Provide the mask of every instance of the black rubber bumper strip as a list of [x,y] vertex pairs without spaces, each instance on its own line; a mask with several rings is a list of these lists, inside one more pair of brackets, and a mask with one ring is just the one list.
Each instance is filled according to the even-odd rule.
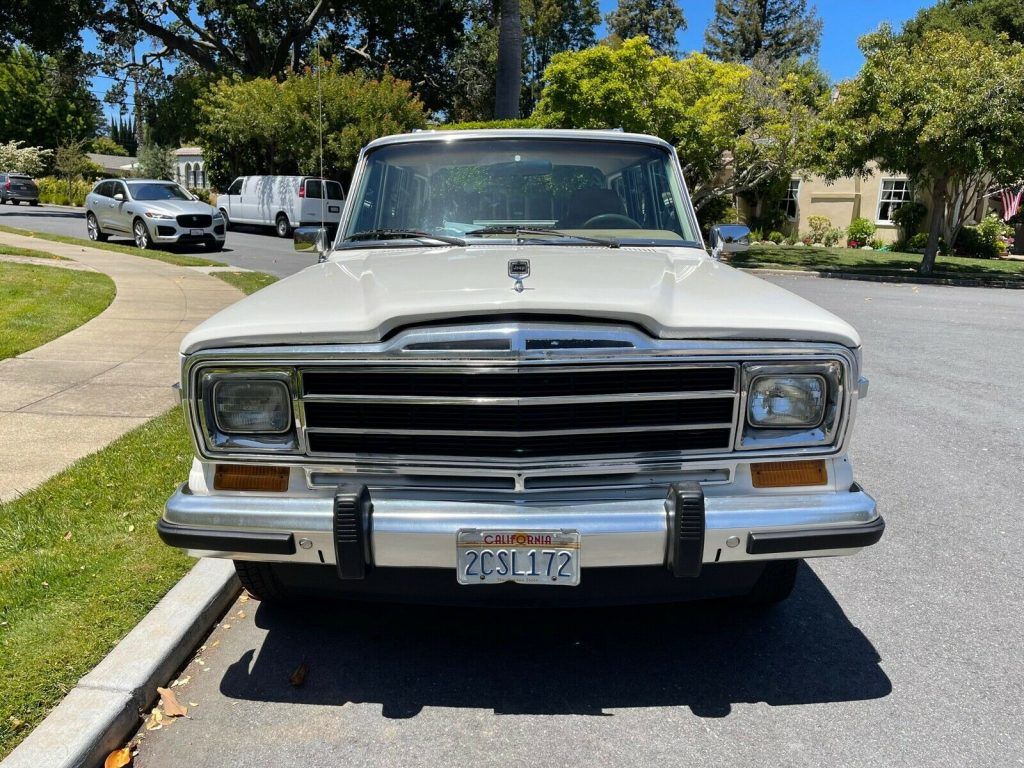
[[372,505],[369,493],[364,485],[342,483],[339,486],[334,498],[333,513],[333,533],[335,545],[337,569],[339,578],[344,580],[361,579],[365,578],[368,564],[368,533],[367,528],[372,510]]
[[673,511],[669,559],[672,572],[677,578],[696,578],[701,574],[705,534],[705,503],[702,488],[698,482],[674,483],[670,488],[667,501]]
[[748,554],[755,555],[821,550],[856,548],[870,546],[878,542],[884,533],[885,527],[884,519],[880,516],[875,520],[866,524],[792,531],[784,531],[749,533],[746,550]]
[[168,545],[186,549],[227,552],[286,555],[293,555],[296,551],[294,537],[292,533],[238,531],[184,526],[161,519],[157,524],[158,535]]

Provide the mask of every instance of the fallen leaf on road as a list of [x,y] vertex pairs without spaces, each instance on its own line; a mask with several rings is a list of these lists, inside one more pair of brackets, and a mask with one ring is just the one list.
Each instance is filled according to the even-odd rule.
[[245,619],[246,615],[244,611],[241,610],[237,612],[236,616],[240,619]]
[[186,676],[172,682],[171,687],[172,688],[183,686],[189,683],[191,679],[191,676]]
[[103,768],[123,768],[131,763],[132,759],[131,745],[113,751],[109,753],[104,762]]
[[167,688],[158,688],[157,691],[160,694],[163,707],[163,713],[169,717],[182,717],[187,715],[187,707],[182,706],[178,701],[174,692]]
[[200,666],[205,666],[205,661],[201,658],[196,658],[196,663]]
[[231,628],[231,625],[229,624],[223,624],[222,627],[223,629],[227,630]]
[[290,684],[295,687],[301,687],[304,683],[308,670],[305,664],[301,664],[291,675],[289,679]]
[[199,706],[200,705],[196,702],[189,701],[189,706],[190,706],[194,708]]
[[239,602],[243,603],[247,602],[250,598],[250,596],[248,592],[243,592],[243,593],[239,599]]
[[148,720],[145,725],[147,731],[159,730],[162,726],[163,715],[158,707],[154,707]]

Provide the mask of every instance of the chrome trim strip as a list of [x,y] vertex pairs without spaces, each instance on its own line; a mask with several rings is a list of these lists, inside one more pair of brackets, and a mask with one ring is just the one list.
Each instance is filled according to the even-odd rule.
[[679,392],[629,393],[565,396],[495,397],[423,396],[371,395],[303,395],[302,400],[308,403],[357,403],[390,404],[453,405],[509,405],[520,406],[552,404],[618,402],[706,399],[737,397],[736,390],[704,390],[689,392]]
[[649,432],[674,431],[689,431],[711,429],[732,429],[733,422],[721,422],[717,423],[656,425],[644,425],[632,427],[582,428],[574,429],[546,430],[465,430],[430,429],[359,428],[317,427],[307,427],[307,433],[352,434],[440,435],[453,436],[542,437],[546,436]]

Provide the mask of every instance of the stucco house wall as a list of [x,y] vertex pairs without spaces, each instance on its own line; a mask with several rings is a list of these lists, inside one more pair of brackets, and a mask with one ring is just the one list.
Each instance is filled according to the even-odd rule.
[[198,188],[205,189],[209,188],[202,151],[201,147],[185,147],[175,150],[175,157],[174,180],[180,184],[189,188]]

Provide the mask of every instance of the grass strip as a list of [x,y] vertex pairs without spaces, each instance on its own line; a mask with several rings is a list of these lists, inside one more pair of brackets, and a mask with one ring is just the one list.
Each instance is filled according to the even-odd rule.
[[[728,261],[733,266],[749,268],[778,268],[817,271],[827,271],[880,276],[920,276],[917,270],[922,257],[918,254],[838,248],[752,246],[747,252],[729,254]],[[996,259],[981,259],[951,256],[938,256],[933,271],[928,277],[943,279],[964,279],[986,281],[1024,281],[1024,261]]]
[[0,359],[11,357],[39,346],[76,328],[102,312],[112,301],[116,292],[114,283],[107,275],[97,272],[70,270],[38,265],[9,262],[0,262]]
[[156,249],[142,249],[132,246],[115,243],[94,241],[83,238],[35,231],[0,225],[0,231],[49,241],[100,249],[157,260],[181,266],[222,266],[221,262],[186,254],[179,254]]
[[106,655],[189,569],[193,560],[160,542],[154,528],[166,499],[188,474],[193,450],[179,409],[175,409],[118,439],[104,449],[81,460],[21,498],[0,505],[0,677],[4,694],[0,698],[0,760],[47,714],[90,668]]
[[53,260],[68,261],[65,257],[44,251],[5,245],[0,244],[0,255],[5,255]]
[[217,271],[210,274],[238,288],[247,294],[251,294],[277,281],[278,278],[270,274],[259,272],[225,272]]

